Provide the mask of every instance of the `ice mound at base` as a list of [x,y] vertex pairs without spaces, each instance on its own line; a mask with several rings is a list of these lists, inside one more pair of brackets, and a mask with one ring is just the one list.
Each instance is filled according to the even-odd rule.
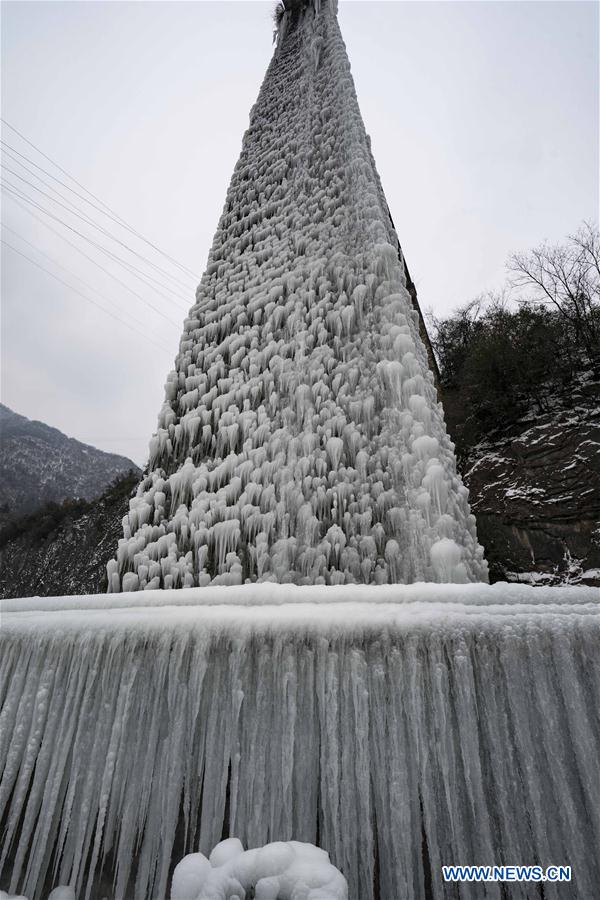
[[[199,852],[186,855],[175,867],[171,887],[170,900],[243,900],[252,888],[255,900],[348,900],[348,885],[342,874],[331,864],[327,853],[311,844],[292,841],[275,843],[245,851],[239,839],[231,838],[218,843],[208,858]],[[47,900],[76,900],[75,890],[68,886],[59,886],[49,894]],[[0,900],[29,900],[24,896],[10,895],[0,890]]]
[[346,881],[341,873],[332,865],[326,852],[310,844],[293,841],[272,843],[260,848],[245,851],[239,839],[231,838],[218,844],[207,859],[202,853],[189,854],[175,867],[171,889],[171,900],[243,900],[252,887],[256,900],[348,900],[348,890]]
[[[3,601],[0,637],[0,888],[36,900],[45,900],[54,884],[72,885],[78,900],[167,898],[176,862],[194,850],[207,856],[222,838],[234,834],[246,848],[293,840],[321,846],[347,880],[349,900],[423,900],[430,886],[432,900],[446,900],[440,875],[442,864],[572,866],[573,884],[544,885],[544,900],[586,900],[595,896],[600,879],[600,823],[597,762],[600,757],[600,591],[593,588],[537,588],[521,585],[414,585],[311,587],[253,585],[111,595]],[[529,885],[511,884],[511,900],[530,900]],[[472,884],[457,888],[461,900],[482,896]],[[485,898],[502,900],[501,886],[488,883]]]

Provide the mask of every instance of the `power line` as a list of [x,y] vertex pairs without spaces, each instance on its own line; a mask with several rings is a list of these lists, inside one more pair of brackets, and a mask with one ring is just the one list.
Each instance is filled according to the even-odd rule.
[[[21,153],[5,141],[0,139],[0,143],[2,146],[2,153],[7,155],[12,162],[16,163],[48,187],[52,187],[45,180],[21,161],[24,160],[83,201],[102,214],[109,218],[121,227],[124,227],[117,217],[105,211],[97,204],[89,200],[82,194],[72,188],[63,181],[52,174],[25,155]],[[64,195],[58,194],[65,199]]]
[[[0,227],[14,235],[20,240],[29,246],[55,266],[61,269],[73,278],[77,280],[89,290],[99,295],[114,306],[115,302],[107,298],[102,297],[101,292],[96,288],[88,283],[83,279],[58,262],[39,248],[37,245],[29,241],[18,232],[2,222]],[[138,324],[142,324],[126,310],[125,314],[131,317]]]
[[[182,324],[171,319],[158,309],[145,297],[134,290],[105,267],[58,231],[38,216],[30,209],[22,204],[16,197],[10,197],[16,204],[52,233],[58,237],[95,266],[115,281],[134,296],[179,329]],[[170,301],[172,298],[164,298]]]
[[[49,211],[35,200],[26,194],[19,188],[4,180],[3,187],[9,189],[18,194],[21,198],[35,207],[84,239],[111,258],[119,263],[131,273],[135,273],[145,284],[165,299],[175,301],[156,290],[150,282],[167,291],[187,305],[187,298],[185,298],[175,290],[152,276],[98,242],[74,228],[62,219]],[[72,210],[26,180],[17,176],[36,191],[63,208],[70,214],[81,220],[86,224],[90,224],[90,219]]]
[[[48,223],[35,214],[30,208],[21,203],[17,197],[9,194],[11,200],[28,214],[52,233],[71,247],[77,252],[139,299],[154,309],[154,307],[149,300],[136,292],[128,285],[90,256],[84,251]],[[158,295],[170,302],[175,303],[172,299],[160,294]],[[178,308],[183,308],[178,304],[176,304]]]
[[9,195],[14,195],[25,201],[86,241],[114,261],[118,263],[141,281],[148,287],[164,299],[176,305],[181,309],[187,309],[187,303],[184,307],[172,297],[168,297],[157,289],[156,285],[168,291],[185,304],[186,300],[170,288],[143,271],[104,246],[91,238],[48,210],[32,198],[11,184],[5,182],[1,185],[3,190],[8,191]]
[[[116,243],[166,277],[183,288],[187,290],[187,286],[177,278],[171,275],[125,243],[102,226],[95,222],[81,210],[75,207],[73,203],[49,186],[62,200],[66,200],[68,205],[61,202],[18,173],[6,166],[2,168],[48,199],[101,233]],[[157,281],[163,288],[175,293],[171,288]],[[43,181],[38,175],[38,180]]]
[[[72,209],[79,213],[83,212],[73,202],[58,191],[43,178],[19,160],[15,158],[9,153],[7,154],[7,150],[4,148],[2,152],[8,155],[10,160],[18,165],[48,188],[58,195],[61,199],[66,201]],[[65,188],[70,191],[104,215],[109,215],[102,211],[100,207],[92,203],[80,194],[74,191],[63,182],[56,178],[50,173],[38,166],[35,162],[30,161],[35,166]],[[3,169],[17,176],[16,177],[38,190],[37,186],[33,185],[28,181],[5,165],[3,165]],[[86,216],[84,220],[90,222],[90,217]],[[119,224],[116,218],[109,216],[115,222]],[[0,140],[0,144],[7,146],[4,141]],[[17,153],[13,148],[9,148],[12,152]],[[22,154],[16,154],[26,159]],[[50,199],[56,202],[52,196]]]
[[63,174],[87,194],[99,203],[106,210],[119,220],[121,225],[141,240],[154,249],[180,269],[192,276],[196,280],[198,275],[172,257],[146,238],[129,224],[105,203],[90,191],[69,173],[6,120],[0,116],[0,121],[59,170]]
[[94,300],[90,298],[31,258],[10,244],[1,237],[0,242],[17,254],[74,292],[90,303],[145,339],[153,344],[158,348],[166,352],[171,352],[169,349],[158,343],[140,331],[110,310],[102,306]]
[[129,262],[66,222],[10,183],[2,182],[2,188],[13,200],[15,196],[25,201],[92,245],[111,259],[117,262],[146,285],[156,292],[160,296],[169,302],[174,303],[181,309],[187,310],[187,306],[183,306],[174,299],[161,293],[151,282],[168,291],[185,303],[184,299],[178,294]]
[[[79,281],[88,289],[102,296],[101,292],[95,287],[90,284],[47,254],[36,245],[24,237],[17,231],[11,228],[2,222],[1,227],[10,232],[56,266],[64,271],[72,277]],[[149,307],[159,314],[170,324],[179,329],[179,325],[167,317],[163,312],[152,305],[141,296],[136,294],[143,302],[148,303]],[[101,266],[99,266],[105,273],[114,277],[108,270]],[[126,311],[127,315],[131,316],[138,324],[142,324],[130,313]],[[127,285],[117,279],[126,289]],[[102,297],[105,301],[109,302],[106,297]],[[90,261],[94,262],[90,257]]]
[[[0,139],[0,144],[4,145],[2,152],[8,155],[9,159],[18,165],[38,180],[47,187],[55,192],[62,199],[67,201],[75,209],[81,212],[81,210],[59,192],[53,186],[48,184],[44,179],[18,159],[15,158],[15,155],[25,160],[84,202],[88,204],[97,211],[106,216],[118,225],[124,228],[138,237],[140,237],[138,233],[126,225],[111,213],[106,212],[98,205],[89,200],[64,182],[23,154],[22,154],[6,142]],[[197,282],[196,276],[192,276],[195,282]],[[6,167],[8,171],[12,171]]]

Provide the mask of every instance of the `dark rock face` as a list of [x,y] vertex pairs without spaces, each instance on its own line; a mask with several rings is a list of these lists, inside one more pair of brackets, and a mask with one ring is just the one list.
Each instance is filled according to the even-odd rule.
[[[574,394],[570,407],[562,399],[548,412],[531,414],[509,428],[467,450],[461,460],[462,477],[469,488],[472,509],[477,518],[478,536],[485,549],[492,580],[519,580],[546,584],[566,582],[600,585],[600,431],[599,384],[588,384]],[[449,402],[451,432],[460,431],[459,413]]]
[[131,471],[141,474],[139,468],[130,460],[119,455],[107,453],[68,437],[58,430],[37,421],[31,421],[0,404],[0,511],[4,520],[19,518],[48,502],[60,502],[67,498],[83,498],[89,500],[102,494],[114,479]]
[[92,501],[67,502],[61,506],[49,504],[31,515],[9,525],[0,534],[0,597],[52,596],[70,594],[94,594],[106,589],[106,563],[113,554],[118,541],[122,534],[122,520],[128,509],[129,498],[138,481],[138,475],[134,473],[121,478],[100,497]]

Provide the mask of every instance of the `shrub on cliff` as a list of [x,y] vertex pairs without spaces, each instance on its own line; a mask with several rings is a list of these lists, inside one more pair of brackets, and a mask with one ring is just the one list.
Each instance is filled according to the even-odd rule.
[[429,317],[432,344],[438,360],[443,391],[451,397],[454,418],[461,420],[459,442],[470,444],[516,421],[528,410],[547,412],[556,399],[567,398],[575,383],[585,375],[598,376],[600,364],[600,241],[597,229],[586,224],[562,246],[543,245],[529,252],[512,256],[509,267],[512,276],[509,286],[502,293],[483,295],[444,318]]

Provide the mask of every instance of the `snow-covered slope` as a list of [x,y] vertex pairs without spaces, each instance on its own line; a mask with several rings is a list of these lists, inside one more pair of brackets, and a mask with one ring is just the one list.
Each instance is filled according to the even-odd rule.
[[[306,586],[255,584],[240,586],[84,597],[3,601],[0,662],[0,822],[4,828],[0,864],[0,886],[36,900],[56,884],[72,884],[77,898],[167,898],[172,867],[187,851],[207,852],[226,835],[236,835],[248,848],[290,838],[320,845],[349,882],[349,900],[443,900],[450,895],[441,879],[441,864],[571,865],[573,882],[543,886],[547,900],[588,900],[596,895],[599,881],[600,818],[598,814],[600,590],[589,588],[535,588],[517,585]],[[450,894],[464,900],[483,897],[482,885],[461,884]],[[529,900],[537,885],[511,883],[510,900]],[[498,900],[507,895],[498,884],[487,883],[484,896]]]
[[406,285],[405,267],[362,121],[333,0],[292,4],[281,20],[277,48],[251,116],[204,275],[185,326],[174,370],[168,377],[165,402],[150,449],[150,471],[131,506],[124,537],[108,575],[112,591],[271,580],[327,584],[486,580],[487,571],[464,486],[459,477],[419,330],[419,318]]
[[131,471],[139,472],[139,468],[129,459],[113,454],[107,453],[68,437],[58,430],[40,422],[29,420],[0,403],[0,509],[4,516],[19,517],[50,501],[59,502],[67,498],[84,498],[90,500],[100,495],[114,479]]
[[81,501],[58,507],[43,507],[25,517],[14,520],[0,530],[0,598],[21,597],[37,595],[78,594],[94,593],[106,588],[106,565],[122,532],[122,521],[127,512],[129,499],[139,477],[134,474],[120,479],[100,496],[91,501]]

